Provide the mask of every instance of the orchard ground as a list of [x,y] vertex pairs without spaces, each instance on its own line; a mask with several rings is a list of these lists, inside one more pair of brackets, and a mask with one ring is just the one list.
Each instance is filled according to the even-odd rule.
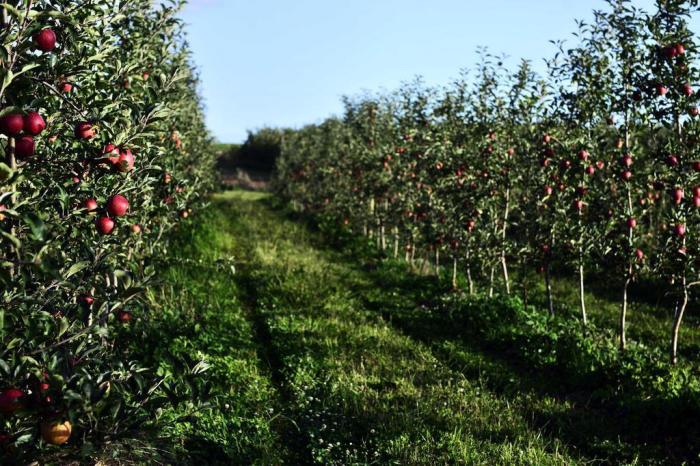
[[[157,321],[150,323],[142,341],[160,371],[204,373],[186,389],[210,404],[194,412],[186,404],[162,413],[164,418],[181,419],[177,426],[159,434],[177,441],[174,460],[212,464],[589,464],[676,464],[698,460],[693,400],[635,398],[622,368],[614,378],[570,367],[570,354],[562,354],[567,366],[547,352],[570,350],[584,367],[592,354],[604,353],[604,341],[615,337],[595,330],[595,323],[614,317],[617,304],[606,300],[604,289],[591,294],[592,332],[580,338],[562,326],[567,316],[547,321],[550,334],[540,330],[546,316],[543,291],[532,285],[527,306],[518,298],[474,296],[452,291],[448,275],[422,274],[377,252],[366,239],[355,238],[338,226],[318,224],[312,219],[299,217],[268,194],[230,190],[213,196],[211,207],[179,234],[179,259],[167,270],[164,288],[151,296]],[[664,344],[664,316],[652,314],[652,305],[634,303],[635,335],[651,345]],[[565,278],[557,280],[558,302],[570,302],[575,313],[576,288]],[[685,352],[696,353],[700,336],[693,321],[684,337]],[[639,367],[634,360],[619,363]]]

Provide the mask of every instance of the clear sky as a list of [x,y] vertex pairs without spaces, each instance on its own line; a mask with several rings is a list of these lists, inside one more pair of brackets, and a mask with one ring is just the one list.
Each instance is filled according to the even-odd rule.
[[[526,57],[538,66],[554,52],[549,40],[569,38],[575,29],[575,19],[591,19],[593,10],[606,7],[602,0],[248,0],[191,0],[183,14],[197,66],[200,71],[209,127],[220,142],[242,142],[247,131],[266,126],[299,126],[320,121],[341,111],[340,96],[368,90],[393,89],[403,82],[421,74],[429,84],[446,84],[462,69],[474,64],[476,46],[485,45],[493,52],[507,54],[515,61]],[[650,11],[654,0],[639,0],[635,4]]]

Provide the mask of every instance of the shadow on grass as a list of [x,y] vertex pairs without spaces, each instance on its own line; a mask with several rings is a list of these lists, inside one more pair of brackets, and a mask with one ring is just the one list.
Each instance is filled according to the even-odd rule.
[[[616,387],[599,385],[611,381],[585,380],[574,377],[554,365],[540,369],[533,368],[515,351],[502,342],[485,340],[482,329],[472,327],[462,314],[443,308],[439,304],[451,291],[446,280],[410,273],[405,265],[386,259],[369,247],[366,240],[354,238],[347,232],[319,223],[309,216],[291,212],[276,200],[270,198],[260,201],[289,220],[302,223],[312,232],[318,233],[319,242],[316,246],[339,254],[348,267],[354,268],[368,279],[368,286],[355,290],[369,310],[373,310],[405,334],[428,345],[436,356],[454,370],[462,372],[467,378],[479,380],[496,393],[524,399],[525,409],[532,425],[548,435],[558,438],[585,456],[613,463],[636,461],[666,463],[692,462],[698,460],[700,430],[698,400],[684,397],[642,399],[633,396],[622,398],[614,396]],[[615,298],[614,290],[598,285],[591,287],[600,299]],[[659,294],[646,293],[641,286],[638,293],[644,303],[659,302]],[[544,304],[543,296],[534,295],[532,303]],[[600,399],[601,390],[609,395]]]

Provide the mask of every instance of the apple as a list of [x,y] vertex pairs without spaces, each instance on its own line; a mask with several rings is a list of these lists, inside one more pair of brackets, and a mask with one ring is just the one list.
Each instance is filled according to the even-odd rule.
[[700,115],[700,109],[697,107],[690,107],[688,111],[689,115],[693,117],[698,117],[696,116]]
[[[172,177],[170,173],[165,173],[163,176],[163,183],[167,184],[171,182],[172,181]],[[411,176],[415,178],[415,174],[411,174],[413,175]]]
[[693,197],[693,203],[695,207],[700,207],[700,196],[696,196],[698,195],[694,196]]
[[551,136],[548,134],[544,134],[542,139],[545,144],[549,144],[551,140]]
[[142,76],[144,80],[148,80],[150,76],[150,73],[148,72],[143,72]]
[[569,169],[571,166],[571,161],[567,159],[565,159],[560,163],[560,167],[564,170]]
[[35,152],[35,144],[34,140],[32,136],[22,136],[17,138],[15,142],[15,155],[20,158],[27,158],[33,156]]
[[87,294],[83,294],[79,296],[78,300],[80,304],[86,307],[90,306],[94,303],[94,299],[91,295]]
[[189,212],[186,210],[182,210],[179,212],[179,216],[184,219],[185,219],[189,216]]
[[656,87],[656,92],[658,96],[663,96],[667,94],[668,90],[669,89],[665,86],[661,84],[657,84]]
[[70,93],[72,90],[73,86],[71,83],[67,82],[63,82],[61,85],[61,91],[64,93]]
[[605,166],[605,165],[604,161],[600,160],[596,162],[596,167],[600,170],[602,170]]
[[625,154],[621,159],[621,164],[626,167],[630,167],[633,163],[633,160],[630,154]]
[[587,174],[592,176],[595,172],[595,167],[591,165],[586,168],[586,172]]
[[475,220],[468,220],[466,223],[467,231],[470,232],[474,229],[476,224]]
[[21,133],[24,128],[24,118],[22,114],[16,113],[12,113],[4,116],[0,119],[0,132],[5,135],[9,137],[13,137],[17,136]]
[[71,422],[66,420],[65,422],[51,421],[43,421],[40,426],[41,435],[43,440],[47,443],[53,445],[62,445],[68,442],[71,436],[72,430]]
[[674,46],[674,47],[676,55],[681,56],[679,55],[684,55],[686,51],[684,45],[680,43],[679,43]]
[[622,149],[624,145],[624,143],[623,139],[619,138],[616,140],[615,147],[618,149]]
[[644,257],[644,253],[641,249],[637,248],[635,252],[635,255],[637,259],[641,261]]
[[25,133],[29,134],[34,136],[39,134],[46,128],[46,124],[42,116],[38,112],[30,111],[24,116],[23,121],[23,128]]
[[98,233],[102,235],[106,235],[110,234],[113,230],[115,226],[115,221],[108,217],[99,217],[96,221],[96,226]]
[[55,49],[56,43],[56,35],[54,31],[50,28],[46,28],[41,30],[33,36],[34,42],[38,49],[44,52],[49,52]]
[[76,176],[72,177],[72,179],[73,183],[77,184],[81,183],[81,181],[80,177]]
[[125,324],[131,321],[132,319],[132,315],[129,311],[123,310],[118,310],[116,316],[118,321]]
[[22,399],[25,395],[24,391],[16,388],[8,388],[0,392],[0,412],[6,415],[9,415],[20,409],[22,409],[24,406]]
[[693,93],[694,91],[692,87],[689,83],[687,83],[683,85],[683,93],[686,97],[690,97]]
[[81,139],[88,140],[95,136],[95,130],[91,123],[87,122],[79,122],[75,127],[74,131],[76,138]]
[[126,215],[129,208],[129,204],[127,199],[123,196],[119,194],[110,197],[107,203],[106,209],[109,214],[114,217],[120,217]]
[[686,228],[685,224],[681,223],[677,224],[676,224],[674,228],[674,232],[677,236],[681,237],[685,236],[686,232]]
[[664,47],[662,50],[663,55],[668,59],[670,59],[674,58],[677,54],[676,47],[673,45],[670,46]]
[[98,204],[96,200],[92,198],[87,198],[83,203],[83,208],[84,208],[90,213],[94,213],[98,208]]
[[132,224],[130,228],[132,233],[135,234],[140,234],[142,230],[140,225],[138,224]]
[[675,205],[679,205],[682,201],[684,197],[684,193],[683,189],[677,187],[672,191],[672,195],[673,201]]
[[507,151],[507,155],[512,157],[515,153],[515,149],[511,147]]
[[626,224],[629,229],[633,229],[636,228],[637,224],[637,220],[635,218],[631,217],[629,217],[626,222]]
[[6,217],[4,213],[3,213],[7,208],[5,204],[0,204],[0,221],[3,221]]
[[125,173],[133,170],[135,161],[134,157],[130,149],[126,148],[127,149],[121,149],[118,157],[116,157],[115,167],[120,172]]
[[572,202],[572,205],[573,209],[580,212],[583,208],[583,201],[577,199]]
[[666,162],[668,166],[673,167],[678,165],[678,159],[676,155],[675,154],[671,154],[666,158]]
[[589,155],[588,151],[584,149],[582,149],[578,152],[578,156],[579,160],[584,161],[585,161],[588,159]]
[[624,170],[620,175],[622,180],[625,181],[629,181],[632,177],[632,175],[631,171],[627,170]]
[[548,185],[544,187],[544,192],[545,196],[549,196],[552,195],[553,191],[553,188],[550,186]]

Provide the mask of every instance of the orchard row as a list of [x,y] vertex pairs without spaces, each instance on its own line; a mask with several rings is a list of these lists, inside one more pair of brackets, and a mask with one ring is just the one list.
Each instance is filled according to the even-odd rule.
[[470,292],[474,292],[477,282],[486,283],[491,295],[499,282],[503,292],[511,294],[511,265],[515,262],[523,273],[535,269],[543,276],[551,314],[556,310],[551,291],[551,273],[565,271],[577,275],[582,326],[588,323],[585,295],[586,278],[595,275],[620,291],[619,333],[621,351],[626,347],[628,292],[633,281],[640,280],[668,290],[675,315],[668,331],[670,359],[676,364],[679,332],[685,310],[698,304],[691,292],[700,279],[700,124],[695,87],[700,81],[696,58],[698,49],[687,23],[696,2],[658,0],[656,12],[645,13],[626,0],[610,0],[608,10],[596,12],[592,23],[579,23],[576,44],[556,43],[556,55],[546,62],[547,76],[539,76],[525,60],[515,71],[509,71],[501,59],[481,50],[478,65],[449,86],[430,89],[417,80],[389,94],[346,98],[344,116],[285,134],[277,176],[277,190],[305,210],[323,213],[376,239],[379,246],[411,261],[428,253],[437,266],[446,255],[452,266],[454,287],[459,269],[464,271]]
[[3,3],[0,33],[0,141],[6,157],[0,165],[0,282],[3,306],[0,310],[0,462],[27,463],[34,461],[61,463],[89,457],[106,448],[115,451],[125,435],[134,435],[144,423],[154,423],[165,396],[160,389],[166,376],[138,364],[139,357],[130,333],[148,323],[147,293],[168,250],[168,233],[190,214],[213,183],[213,157],[197,91],[197,77],[192,68],[178,12],[182,2],[103,0],[90,1],[21,0]]

